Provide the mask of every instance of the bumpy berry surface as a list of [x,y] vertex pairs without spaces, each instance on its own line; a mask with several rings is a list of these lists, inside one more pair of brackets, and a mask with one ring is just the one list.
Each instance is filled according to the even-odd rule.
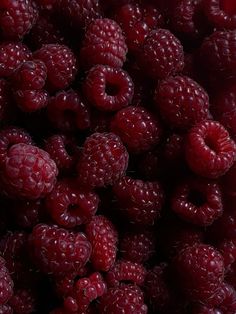
[[2,305],[6,303],[11,297],[13,293],[13,282],[11,278],[8,270],[5,265],[5,261],[1,256],[0,261],[0,300],[0,304]]
[[43,90],[17,90],[14,94],[14,98],[16,102],[18,107],[24,112],[30,112],[28,113],[34,112],[43,108],[47,106],[49,100],[49,96],[47,91]]

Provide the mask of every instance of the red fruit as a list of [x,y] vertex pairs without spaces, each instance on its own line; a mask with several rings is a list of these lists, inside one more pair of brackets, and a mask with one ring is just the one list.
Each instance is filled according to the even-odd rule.
[[10,300],[9,303],[13,310],[15,314],[29,314],[35,312],[36,308],[36,300],[31,290],[23,289],[19,289],[14,292],[14,294]]
[[15,92],[14,97],[18,107],[23,111],[26,112],[34,112],[43,108],[47,106],[49,98],[47,91],[43,90],[19,90]]
[[13,294],[13,282],[9,274],[9,272],[5,265],[5,261],[1,256],[0,259],[0,305],[3,305],[8,302],[8,301],[11,297]]

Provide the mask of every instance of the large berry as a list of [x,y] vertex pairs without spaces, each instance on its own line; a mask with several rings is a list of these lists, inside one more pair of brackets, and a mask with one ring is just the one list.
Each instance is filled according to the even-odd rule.
[[1,256],[0,258],[0,305],[7,303],[7,302],[11,297],[13,293],[13,282],[11,278],[8,270],[5,265],[5,261]]

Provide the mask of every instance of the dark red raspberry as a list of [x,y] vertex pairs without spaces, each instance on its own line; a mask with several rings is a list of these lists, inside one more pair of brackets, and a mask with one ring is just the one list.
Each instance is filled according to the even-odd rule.
[[173,262],[173,267],[174,265],[176,279],[181,286],[181,288],[185,294],[190,300],[204,302],[213,296],[219,288],[223,282],[224,276],[224,265],[223,258],[219,252],[212,247],[208,245],[203,244],[199,244],[191,247],[188,247],[181,251],[179,253],[176,257]]
[[130,152],[135,153],[139,153],[144,152],[150,150],[156,146],[159,142],[162,134],[162,130],[159,122],[157,118],[152,113],[147,111],[145,108],[141,107],[130,106],[121,110],[116,114],[112,120],[111,125],[111,130],[119,136]]
[[130,285],[124,285],[124,286],[113,288],[108,289],[107,293],[103,296],[100,299],[99,309],[99,313],[108,314],[108,313],[112,314],[116,314],[121,313],[128,314],[132,313],[139,314],[147,314],[148,309],[146,305],[144,304],[143,295],[141,291],[138,287]]
[[205,177],[212,178],[217,178],[223,175],[230,169],[234,162],[236,157],[236,145],[234,141],[230,138],[229,134],[223,126],[219,123],[215,121],[203,121],[194,126],[190,131],[187,137],[186,146],[186,159],[191,170],[197,174]]
[[33,293],[30,289],[19,289],[14,292],[14,294],[10,300],[9,303],[13,310],[15,314],[30,314],[36,311],[36,301],[35,297]]
[[78,181],[86,186],[97,187],[102,187],[113,184],[123,176],[124,176],[128,165],[129,156],[119,137],[112,133],[95,133],[87,138],[84,144],[82,155],[79,161],[77,166],[78,174]]
[[182,130],[188,129],[196,124],[196,123],[210,118],[209,105],[209,99],[208,95],[202,87],[196,82],[190,78],[185,76],[175,76],[162,81],[158,85],[155,92],[155,103],[163,118],[168,124],[172,128],[176,128]]
[[13,282],[9,274],[9,272],[5,265],[5,261],[1,256],[0,258],[0,304],[2,305],[6,303],[10,299],[13,294]]
[[117,247],[117,243],[118,239],[116,230],[112,223],[104,216],[94,216],[91,222],[86,225],[86,234],[88,238],[92,245],[92,250],[91,261],[94,268],[99,271],[108,271],[114,265],[116,257]]
[[217,183],[196,178],[191,178],[177,186],[173,194],[171,204],[172,209],[180,218],[198,226],[209,226],[217,219],[222,215],[223,211],[222,195],[220,187]]
[[11,305],[6,304],[4,305],[0,305],[0,314],[13,314],[13,309],[9,306]]
[[152,31],[147,37],[144,42],[139,57],[144,69],[148,75],[155,79],[160,79],[181,71],[184,65],[184,55],[183,48],[180,42],[169,30],[163,29],[158,29]]
[[91,191],[87,191],[80,188],[77,183],[71,180],[64,180],[58,182],[51,193],[46,197],[46,205],[48,210],[50,214],[53,219],[57,224],[66,228],[72,228],[78,225],[84,224],[91,220],[91,219],[95,214],[97,210],[99,202],[99,198],[97,194]]
[[22,111],[31,113],[41,109],[47,106],[49,100],[49,96],[47,91],[43,90],[17,90],[14,94],[15,102],[16,100],[17,105]]
[[84,93],[87,98],[93,106],[97,107],[97,109],[105,111],[116,111],[122,108],[127,106],[131,103],[134,91],[133,81],[125,70],[99,65],[92,68],[89,72],[85,80],[84,85]]
[[124,37],[122,31],[120,27],[115,21],[108,19],[97,19],[88,26],[80,53],[81,63],[85,68],[89,68],[95,65],[101,64],[106,65],[113,67],[122,67],[122,66],[126,59],[127,48]]
[[13,73],[17,68],[19,66],[25,61],[26,61],[30,59],[32,55],[28,48],[23,44],[19,42],[4,42],[0,44],[0,76],[3,77],[8,77],[12,75]]
[[7,39],[21,39],[24,35],[28,33],[36,21],[38,17],[38,12],[37,8],[34,3],[30,0],[20,0],[16,1],[12,0],[6,1],[1,1],[0,8],[0,25],[2,36]]
[[222,255],[224,259],[225,271],[227,272],[230,268],[230,266],[236,262],[236,239],[224,239],[217,243],[217,248],[220,252]]
[[129,177],[122,177],[113,187],[113,191],[119,203],[120,209],[129,220],[129,222],[137,224],[146,225],[150,225],[154,224],[155,220],[160,216],[160,212],[163,204],[164,198],[163,190],[158,182],[152,182],[133,179]]
[[49,44],[45,45],[34,53],[34,58],[40,60],[44,62],[47,68],[47,84],[50,90],[54,90],[52,91],[63,89],[68,87],[73,81],[77,72],[77,63],[76,58],[74,54],[70,48],[64,45],[58,44]]
[[30,241],[31,253],[34,260],[36,264],[43,272],[56,275],[63,274],[73,271],[79,270],[82,266],[86,264],[90,256],[91,252],[91,246],[85,235],[82,233],[71,232],[57,226],[51,226],[44,224],[39,224],[34,228],[30,237]]
[[141,232],[133,232],[125,233],[122,238],[120,244],[120,251],[122,255],[122,258],[129,261],[137,263],[143,263],[149,260],[152,255],[154,254],[155,250],[155,237],[153,233],[148,231],[145,231]]
[[74,131],[78,129],[87,129],[90,125],[90,114],[88,106],[82,101],[80,95],[74,90],[71,89],[67,91],[61,91],[57,93],[54,97],[52,97],[47,108],[48,117],[53,126],[58,129],[62,131]]

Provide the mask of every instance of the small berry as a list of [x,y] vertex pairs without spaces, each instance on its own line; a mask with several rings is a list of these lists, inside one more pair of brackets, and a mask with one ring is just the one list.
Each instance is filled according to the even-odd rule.
[[49,97],[48,92],[44,90],[17,90],[14,94],[15,102],[16,100],[17,105],[22,111],[31,113],[41,109],[47,106],[48,105]]
[[9,274],[9,272],[5,265],[5,261],[1,256],[0,259],[0,305],[4,305],[10,299],[13,294],[13,282]]

